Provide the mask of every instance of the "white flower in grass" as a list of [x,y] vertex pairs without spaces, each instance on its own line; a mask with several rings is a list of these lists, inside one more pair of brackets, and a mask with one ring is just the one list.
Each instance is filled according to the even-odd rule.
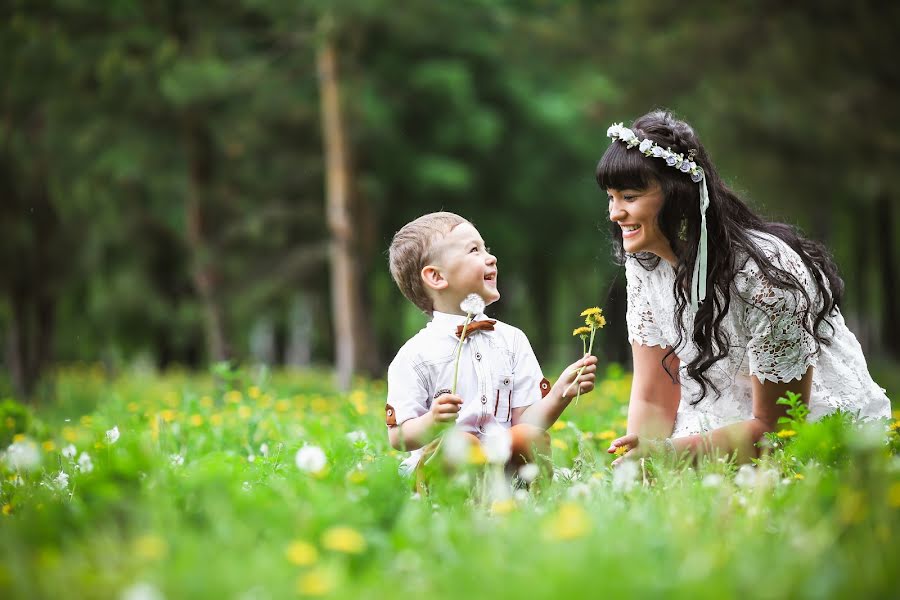
[[530,483],[536,479],[539,474],[540,470],[537,464],[533,463],[527,463],[518,468],[518,475],[521,480],[527,483]]
[[246,460],[250,463],[254,463],[256,459],[256,455],[251,452],[248,456]]
[[93,471],[94,467],[92,461],[90,457],[86,452],[82,452],[78,459],[78,463],[77,466],[80,471],[84,473],[89,473]]
[[184,463],[184,457],[179,453],[174,453],[169,456],[171,466],[176,467],[181,467]]
[[479,294],[473,293],[466,296],[466,297],[460,304],[461,310],[471,315],[477,315],[484,311],[486,305],[484,299]]
[[138,582],[123,590],[120,599],[123,600],[165,600],[164,596],[156,587],[149,583],[143,582]]
[[65,446],[61,451],[62,456],[68,459],[72,459],[77,455],[77,451],[76,447],[72,444],[68,444],[70,445]]
[[586,483],[578,482],[571,486],[567,491],[567,496],[572,499],[585,499],[590,497],[590,488]]
[[40,453],[37,446],[33,441],[26,439],[26,440],[15,442],[9,446],[3,458],[8,467],[12,470],[20,470],[29,471],[35,469],[40,463]]
[[719,487],[723,483],[724,479],[721,474],[713,473],[709,473],[702,478],[701,485],[706,488],[715,488]]
[[327,460],[325,453],[320,447],[313,445],[305,445],[298,450],[295,457],[295,461],[298,468],[306,472],[316,474],[321,472],[326,468]]
[[63,490],[67,488],[69,482],[69,478],[68,474],[61,470],[57,475],[52,481],[53,485],[59,490]]
[[634,460],[625,460],[614,469],[612,486],[616,490],[622,492],[628,492],[634,488],[637,484],[637,479],[639,472],[638,463]]
[[269,448],[268,444],[264,442],[260,446],[259,450],[261,455],[267,458],[269,455]]
[[490,429],[482,439],[482,446],[486,459],[493,464],[504,464],[510,459],[512,451],[512,438],[508,429],[499,426]]
[[109,445],[114,444],[119,440],[120,434],[118,427],[114,425],[114,427],[106,432],[106,439]]
[[450,465],[459,466],[467,464],[470,459],[470,450],[472,443],[465,433],[457,429],[453,429],[445,433],[442,445],[442,450],[445,459]]
[[357,430],[346,433],[346,437],[350,443],[359,446],[366,446],[368,439],[366,432],[362,430]]
[[553,476],[553,481],[569,481],[573,479],[575,475],[573,470],[564,466],[559,468],[555,469]]
[[758,475],[756,468],[748,464],[744,464],[739,469],[734,479],[735,483],[738,487],[746,489],[755,487],[757,483]]
[[244,481],[242,484],[242,491],[247,492],[251,491],[252,487],[252,486],[249,481]]

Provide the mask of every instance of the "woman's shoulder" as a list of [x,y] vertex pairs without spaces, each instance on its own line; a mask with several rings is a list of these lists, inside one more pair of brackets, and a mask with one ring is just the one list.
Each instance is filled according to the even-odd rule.
[[[749,242],[753,244],[758,255],[763,257],[775,267],[788,272],[797,277],[806,277],[807,269],[800,255],[786,242],[776,235],[766,232],[754,230],[749,232]],[[737,272],[752,276],[765,276],[757,258],[745,248],[738,251],[736,255],[737,261]]]

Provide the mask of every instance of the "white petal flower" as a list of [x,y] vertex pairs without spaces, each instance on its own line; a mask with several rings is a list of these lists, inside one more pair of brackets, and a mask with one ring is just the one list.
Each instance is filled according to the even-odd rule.
[[368,439],[366,432],[362,430],[357,430],[346,433],[346,438],[353,444],[359,446],[366,446]]
[[666,151],[661,147],[657,145],[656,145],[652,147],[652,156],[658,158],[662,157],[664,156]]
[[76,447],[72,444],[68,444],[70,445],[65,446],[61,451],[62,456],[68,459],[72,459],[77,455],[77,451]]
[[86,452],[82,452],[78,460],[78,467],[81,472],[85,473],[89,473],[93,471],[94,467],[92,461],[90,457]]
[[572,499],[587,499],[590,495],[590,487],[586,484],[582,482],[577,482],[570,487],[567,491],[567,496]]
[[67,488],[69,478],[68,474],[61,470],[53,480],[53,483],[59,491]]
[[164,600],[164,597],[160,591],[150,583],[142,582],[134,584],[122,591],[121,600]]
[[326,467],[327,461],[326,455],[320,447],[313,445],[305,445],[297,451],[295,458],[295,462],[298,468],[304,471],[315,474],[320,473]]
[[27,439],[11,444],[8,448],[4,456],[4,461],[11,470],[20,470],[29,471],[35,469],[40,463],[40,453],[37,446],[33,441]]
[[170,454],[170,463],[173,467],[177,467],[182,466],[184,462],[184,458],[181,454],[177,453]]
[[114,427],[106,432],[106,439],[109,444],[114,444],[119,440],[120,434],[118,427],[114,425]]
[[703,477],[701,484],[703,487],[710,488],[717,488],[723,483],[724,479],[721,474],[713,473],[709,473]]
[[757,482],[757,470],[752,465],[744,464],[739,469],[735,477],[735,484],[739,487],[746,489],[754,487]]
[[475,293],[471,293],[460,303],[461,310],[471,315],[477,315],[484,311],[485,307],[485,302],[481,296]]
[[509,430],[503,427],[494,427],[481,439],[483,452],[488,461],[493,464],[504,464],[510,459],[512,450],[512,438]]
[[639,472],[639,468],[637,462],[629,459],[622,462],[614,469],[612,486],[616,490],[622,492],[627,492],[633,489],[637,484],[636,480]]
[[527,483],[530,483],[536,479],[540,471],[539,467],[534,463],[527,463],[518,468],[518,477]]
[[472,443],[467,435],[461,431],[454,429],[445,434],[442,444],[444,457],[449,464],[456,466],[460,466],[468,463],[470,456],[470,450]]
[[627,143],[631,141],[637,139],[634,133],[630,128],[621,127],[619,130],[619,136],[618,136],[620,140]]
[[264,442],[260,446],[259,450],[261,455],[265,457],[268,457],[269,453],[269,448],[268,444]]
[[607,137],[614,138],[618,138],[623,125],[622,123],[617,123],[610,126],[607,131]]
[[648,139],[644,139],[644,140],[640,142],[639,149],[642,153],[646,153],[651,150],[654,144],[652,140]]

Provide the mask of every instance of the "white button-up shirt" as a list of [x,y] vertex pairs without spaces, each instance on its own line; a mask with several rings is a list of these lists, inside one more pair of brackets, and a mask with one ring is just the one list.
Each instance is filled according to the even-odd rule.
[[[542,372],[526,335],[516,327],[497,321],[492,331],[477,331],[467,334],[462,347],[457,381],[456,394],[464,400],[455,426],[479,437],[496,425],[510,428],[513,409],[528,406],[542,397]],[[400,349],[389,367],[387,407],[388,421],[400,425],[429,411],[433,401],[443,393],[450,393],[453,383],[457,345],[456,328],[466,320],[464,316],[434,312],[432,320]],[[403,464],[403,470],[408,471],[415,467],[421,454],[419,448]],[[484,314],[479,314],[473,321],[488,319]]]

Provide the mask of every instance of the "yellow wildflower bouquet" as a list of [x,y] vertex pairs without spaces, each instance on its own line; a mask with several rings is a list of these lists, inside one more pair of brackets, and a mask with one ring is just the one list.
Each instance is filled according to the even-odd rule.
[[[583,343],[583,354],[591,354],[596,331],[605,326],[606,321],[599,307],[592,307],[584,310],[580,316],[584,317],[585,325],[574,329],[572,335],[580,337]],[[575,379],[564,392],[564,396],[568,393],[572,386],[576,383],[584,368],[583,365],[576,375]],[[580,397],[580,385],[575,400],[576,405]]]

